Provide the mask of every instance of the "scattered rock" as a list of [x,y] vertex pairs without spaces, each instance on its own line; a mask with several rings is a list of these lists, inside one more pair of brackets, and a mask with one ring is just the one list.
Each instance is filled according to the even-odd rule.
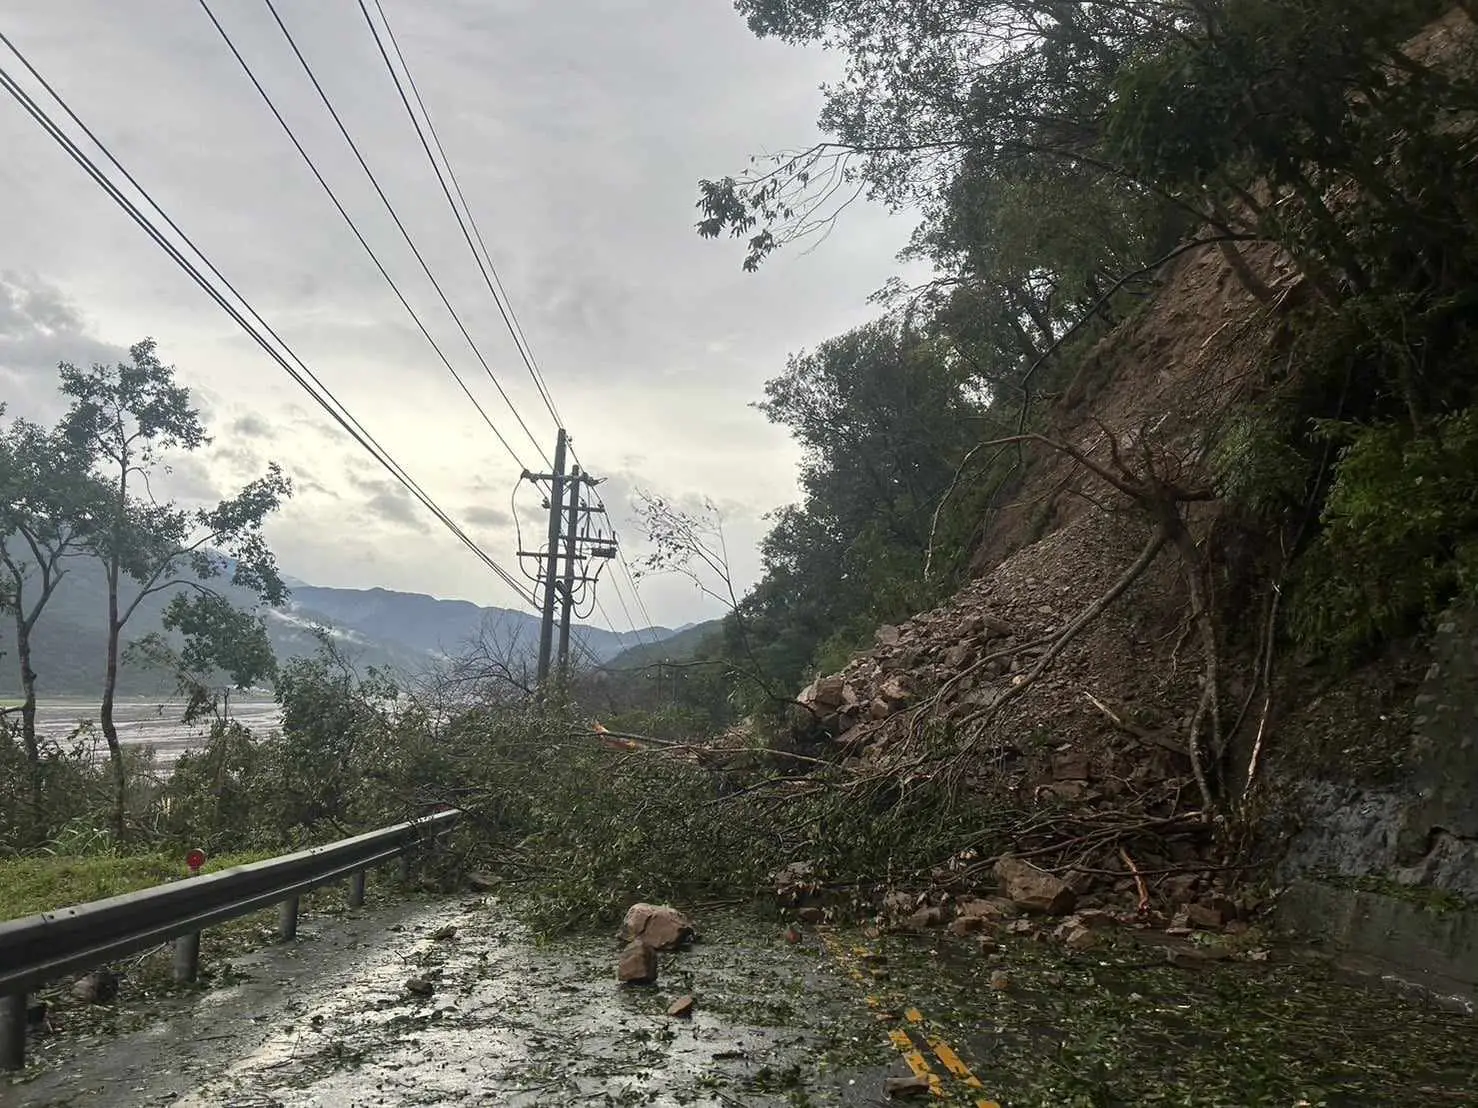
[[1071,924],[1061,939],[1069,950],[1084,951],[1094,948],[1098,942],[1098,937],[1092,930],[1079,924]]
[[1061,782],[1081,782],[1089,780],[1091,776],[1089,755],[1081,751],[1071,750],[1053,755],[1052,770],[1055,780]]
[[1003,970],[998,969],[992,971],[989,980],[990,987],[998,991],[1005,991],[1010,989],[1012,985],[1011,977]]
[[825,915],[824,911],[821,907],[813,905],[801,908],[798,912],[798,917],[803,923],[816,924],[823,922]]
[[813,703],[828,708],[837,708],[843,705],[846,685],[845,681],[841,676],[833,675],[821,678],[814,684]]
[[949,929],[950,933],[958,937],[962,937],[985,930],[991,922],[984,916],[957,916],[950,924]]
[[977,916],[990,921],[1007,919],[1019,915],[1019,911],[1011,901],[1000,898],[972,898],[962,899],[958,905],[958,913],[963,916]]
[[901,705],[906,703],[912,698],[913,694],[905,678],[899,675],[894,675],[885,680],[878,691],[878,697],[891,705]]
[[694,928],[685,916],[672,907],[638,903],[629,909],[617,937],[624,943],[639,939],[654,950],[668,951],[673,950],[693,940],[695,936]]
[[1204,904],[1192,902],[1183,906],[1177,916],[1183,915],[1189,926],[1204,930],[1220,930],[1225,922],[1222,911],[1218,908]]
[[651,985],[656,983],[658,972],[658,961],[655,950],[640,939],[633,939],[621,950],[618,966],[618,979],[622,984],[637,985]]
[[666,1013],[669,1017],[680,1018],[691,1018],[695,1005],[695,998],[689,994],[675,999],[669,1006]]
[[931,1092],[931,1083],[927,1078],[913,1076],[909,1077],[890,1077],[885,1079],[884,1090],[887,1096],[891,1098],[920,1096]]
[[432,932],[429,937],[432,941],[448,941],[455,937],[459,929],[454,925],[448,924]]
[[1062,915],[1071,911],[1076,904],[1076,894],[1063,880],[1022,860],[1008,856],[1000,859],[995,866],[995,873],[1010,900],[1019,907],[1028,911],[1052,915]]
[[472,871],[467,874],[466,880],[470,887],[477,891],[486,892],[496,889],[500,882],[497,877],[480,871]]
[[434,991],[434,983],[426,977],[418,976],[407,980],[404,985],[405,991],[417,997],[430,997]]
[[943,909],[937,906],[927,906],[918,909],[903,922],[902,926],[911,930],[922,930],[943,925],[945,914]]
[[71,989],[73,997],[81,1003],[106,1005],[116,998],[119,988],[119,979],[117,975],[107,970],[99,970],[84,976],[76,981]]
[[792,923],[786,930],[784,934],[785,941],[792,945],[799,943],[802,939],[803,935],[799,928]]

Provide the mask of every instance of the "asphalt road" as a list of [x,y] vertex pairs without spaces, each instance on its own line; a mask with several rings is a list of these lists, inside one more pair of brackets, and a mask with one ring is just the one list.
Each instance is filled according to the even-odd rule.
[[[290,1108],[467,1104],[530,1105],[882,1105],[884,1077],[909,1074],[907,1059],[888,1048],[860,992],[813,935],[795,947],[784,942],[778,928],[738,919],[713,921],[692,950],[665,956],[659,987],[633,990],[616,985],[614,941],[590,937],[543,946],[491,902],[462,900],[396,907],[357,917],[304,917],[297,943],[265,947],[238,961],[233,983],[167,1004],[145,1028],[123,1035],[39,1040],[33,1071],[23,1083],[0,1089],[0,1108],[63,1105],[91,1108]],[[844,1069],[823,1061],[852,1044],[871,1062]],[[668,1004],[687,992],[697,999],[691,1018],[669,1018]],[[430,981],[430,995],[417,995],[405,987],[412,978]],[[450,940],[432,937],[447,925],[458,929]]]

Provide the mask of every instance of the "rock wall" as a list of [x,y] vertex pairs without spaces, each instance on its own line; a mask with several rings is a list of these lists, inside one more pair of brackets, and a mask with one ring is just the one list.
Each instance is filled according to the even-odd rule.
[[1295,799],[1302,828],[1293,836],[1278,873],[1285,878],[1307,876],[1382,877],[1401,885],[1432,888],[1478,903],[1478,608],[1467,606],[1449,613],[1439,626],[1432,644],[1432,661],[1416,698],[1411,741],[1405,759],[1404,779],[1398,784],[1373,789],[1327,779],[1282,784]]
[[1331,950],[1377,971],[1443,993],[1478,1002],[1478,609],[1470,605],[1451,611],[1438,627],[1432,643],[1432,660],[1415,699],[1412,733],[1399,783],[1373,788],[1326,779],[1282,783],[1286,807],[1298,810],[1300,827],[1293,835],[1275,875],[1287,885],[1277,919],[1289,933],[1326,943]]

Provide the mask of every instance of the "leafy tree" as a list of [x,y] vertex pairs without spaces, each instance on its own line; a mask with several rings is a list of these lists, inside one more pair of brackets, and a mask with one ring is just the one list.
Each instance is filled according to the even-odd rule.
[[[217,593],[192,591],[172,597],[163,614],[163,628],[183,637],[183,649],[175,651],[164,634],[152,633],[130,646],[129,653],[174,675],[178,693],[185,699],[184,723],[212,715],[223,725],[229,718],[229,691],[254,688],[277,676],[277,660],[261,615],[239,609]],[[219,673],[229,682],[223,689],[215,680]]]
[[726,623],[728,657],[737,659],[746,643],[754,667],[792,696],[823,647],[839,655],[861,643],[878,623],[913,613],[957,580],[947,573],[926,581],[924,569],[940,503],[979,432],[984,398],[974,384],[972,368],[946,344],[899,320],[886,319],[856,329],[790,359],[785,373],[767,383],[760,409],[773,421],[789,428],[803,449],[801,480],[803,500],[775,512],[760,551],[764,575]]
[[1098,149],[1100,122],[1112,98],[1114,77],[1129,60],[1173,38],[1193,16],[1193,5],[1152,0],[1098,0],[1070,5],[1053,0],[950,0],[926,5],[909,0],[737,0],[736,7],[757,35],[826,46],[846,57],[846,76],[828,88],[819,124],[831,139],[806,150],[767,159],[767,168],[740,177],[701,181],[699,234],[749,236],[745,267],[753,270],[782,243],[826,230],[848,200],[864,194],[896,208],[930,207],[972,161],[1015,174],[1014,165],[1049,173],[1054,166],[1094,170],[1108,177],[1121,176],[1119,168],[1104,161]]
[[23,701],[20,709],[21,735],[30,781],[30,825],[33,831],[40,828],[40,756],[36,730],[38,675],[33,668],[32,636],[44,611],[67,571],[67,560],[82,552],[91,528],[96,525],[102,501],[103,486],[91,475],[87,461],[62,435],[19,418],[0,431],[0,605],[12,613]]
[[[291,493],[290,483],[274,463],[263,476],[213,507],[191,510],[154,498],[149,483],[169,450],[196,451],[208,442],[198,411],[190,406],[189,390],[176,382],[174,369],[159,362],[154,341],[148,338],[130,348],[130,361],[83,371],[67,363],[61,366],[62,390],[72,401],[61,426],[69,442],[85,453],[108,486],[108,507],[88,539],[89,548],[104,564],[107,586],[107,655],[100,721],[116,778],[112,830],[123,836],[126,773],[114,718],[122,631],[145,598],[168,591],[191,590],[199,597],[218,596],[208,582],[224,579],[254,592],[265,603],[278,604],[287,596],[273,557],[261,534],[263,522]],[[190,603],[176,596],[171,602],[171,619],[192,641],[185,654],[198,661],[241,662],[222,653],[220,627],[211,623],[229,607],[210,601]],[[121,599],[124,577],[138,586],[131,600]]]

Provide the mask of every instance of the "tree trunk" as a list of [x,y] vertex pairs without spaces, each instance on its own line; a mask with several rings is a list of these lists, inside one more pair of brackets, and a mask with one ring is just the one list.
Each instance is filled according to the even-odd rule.
[[119,643],[121,632],[118,597],[119,567],[116,556],[110,559],[108,570],[108,631],[105,679],[100,716],[101,727],[107,744],[114,778],[114,793],[111,826],[116,842],[121,843],[125,836],[126,772],[113,714],[119,663]]
[[17,648],[24,699],[21,710],[23,743],[29,776],[28,789],[29,811],[27,834],[34,844],[44,841],[45,833],[41,797],[41,772],[36,727],[37,700],[35,691],[36,675],[31,665],[32,653],[30,635],[31,623],[22,613],[18,602],[15,616]]

